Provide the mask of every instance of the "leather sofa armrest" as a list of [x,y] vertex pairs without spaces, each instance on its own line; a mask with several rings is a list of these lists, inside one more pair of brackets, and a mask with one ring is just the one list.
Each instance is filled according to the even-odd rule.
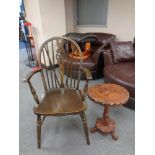
[[103,52],[104,64],[104,66],[110,65],[114,64],[111,51],[109,50],[107,50]]
[[95,74],[96,78],[101,77],[103,73],[104,62],[103,58],[103,54],[104,50],[102,49],[103,50],[99,49],[97,50],[96,51],[92,56],[92,60],[95,64],[96,68],[95,66],[96,70],[95,68]]
[[104,50],[103,49],[99,49],[97,50],[93,53],[92,58],[96,65],[98,62],[101,55],[102,57]]

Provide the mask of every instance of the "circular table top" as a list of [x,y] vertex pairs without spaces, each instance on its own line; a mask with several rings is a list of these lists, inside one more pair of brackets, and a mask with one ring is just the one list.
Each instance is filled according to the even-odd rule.
[[129,97],[129,92],[123,87],[119,85],[108,83],[101,83],[103,84],[99,84],[89,87],[88,90],[88,94],[91,99],[92,99],[96,102],[100,102],[101,104],[118,105],[124,104],[128,101]]

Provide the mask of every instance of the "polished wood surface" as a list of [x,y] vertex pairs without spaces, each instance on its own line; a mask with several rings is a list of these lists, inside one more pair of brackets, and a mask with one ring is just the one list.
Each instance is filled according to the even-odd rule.
[[97,118],[95,125],[95,127],[91,128],[90,131],[92,133],[99,131],[103,133],[107,133],[111,134],[112,138],[117,141],[118,137],[115,132],[116,124],[111,118],[110,120],[109,113],[109,106],[115,105],[119,105],[124,104],[128,101],[129,97],[129,95],[128,91],[124,88],[118,85],[114,84],[106,84],[102,83],[104,84],[99,84],[88,88],[88,94],[92,100],[93,99],[96,102],[98,102],[104,105],[104,109],[103,116],[102,118]]
[[[85,110],[87,109],[85,98],[87,93],[89,80],[92,79],[91,72],[87,69],[82,67],[81,51],[78,45],[72,40],[68,38],[64,37],[53,37],[44,42],[41,47],[39,51],[39,55],[38,62],[39,66],[33,69],[26,77],[24,81],[28,83],[29,87],[34,99],[37,104],[34,108],[34,112],[37,116],[37,134],[38,148],[42,147],[41,146],[41,127],[44,121],[47,116],[54,116],[73,115],[78,114],[82,120],[86,138],[86,141],[88,145],[90,144],[88,128],[85,114]],[[39,97],[33,86],[31,82],[31,78],[38,73],[40,73],[41,78],[40,78],[44,88],[43,92],[43,98]],[[76,66],[77,60],[69,58],[69,53],[74,52],[75,50],[79,52],[80,60],[80,65],[77,65]],[[79,88],[81,76],[81,72],[85,72],[86,80],[83,90]],[[78,78],[73,71],[73,70],[75,66],[78,71]],[[66,74],[67,76],[64,75],[64,66],[67,69]],[[70,61],[69,65],[64,65],[65,61]],[[58,66],[57,68],[54,66]],[[79,64],[79,60],[78,63]]]
[[91,98],[96,102],[100,102],[102,104],[114,105],[118,105],[123,104],[127,102],[129,97],[129,93],[124,87],[114,84],[108,83],[104,84],[106,83],[102,84],[100,84],[90,87],[89,88],[88,93]]
[[41,101],[39,106],[38,106],[34,108],[34,112],[37,114],[46,115],[60,115],[60,114],[64,115],[76,113],[79,113],[86,110],[86,106],[82,101],[82,97],[79,91],[74,89],[64,88],[59,88],[55,89],[50,90],[52,91],[45,92],[44,96]]

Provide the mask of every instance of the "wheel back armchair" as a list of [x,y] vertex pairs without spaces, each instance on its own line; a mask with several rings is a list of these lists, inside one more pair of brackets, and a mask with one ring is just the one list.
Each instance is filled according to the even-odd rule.
[[[49,39],[43,43],[40,49],[39,54],[39,60],[38,58],[39,67],[34,68],[26,77],[25,82],[27,82],[29,86],[34,99],[36,101],[36,105],[34,108],[34,112],[37,116],[37,134],[38,148],[42,147],[41,146],[41,127],[46,116],[57,116],[70,115],[77,114],[81,116],[85,133],[86,139],[88,145],[90,144],[87,124],[86,117],[84,112],[87,107],[85,101],[85,97],[87,92],[88,82],[92,77],[88,69],[84,68],[80,65],[76,65],[77,63],[75,59],[69,58],[69,50],[73,51],[77,50],[81,56],[81,51],[77,43],[70,39],[66,37],[54,37]],[[35,73],[40,73],[44,90],[44,96],[40,100],[31,82],[31,79]],[[82,91],[79,86],[80,84],[80,80],[82,72],[85,72],[86,79],[87,79]],[[75,68],[79,73],[77,77],[73,71]],[[64,65],[66,61],[69,62],[68,65]],[[82,64],[82,59],[80,59],[80,63]],[[64,70],[67,71],[64,76]]]

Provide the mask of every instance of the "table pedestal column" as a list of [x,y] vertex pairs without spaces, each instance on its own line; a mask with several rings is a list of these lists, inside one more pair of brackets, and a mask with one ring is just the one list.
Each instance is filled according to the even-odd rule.
[[111,134],[111,135],[113,139],[113,140],[117,140],[118,138],[118,137],[115,133],[115,129],[116,125],[114,121],[110,119],[109,114],[109,105],[104,105],[104,109],[103,116],[102,118],[97,118],[96,122],[95,127],[91,128],[90,131],[92,133],[96,132],[97,131],[101,131],[99,132],[106,133]]

